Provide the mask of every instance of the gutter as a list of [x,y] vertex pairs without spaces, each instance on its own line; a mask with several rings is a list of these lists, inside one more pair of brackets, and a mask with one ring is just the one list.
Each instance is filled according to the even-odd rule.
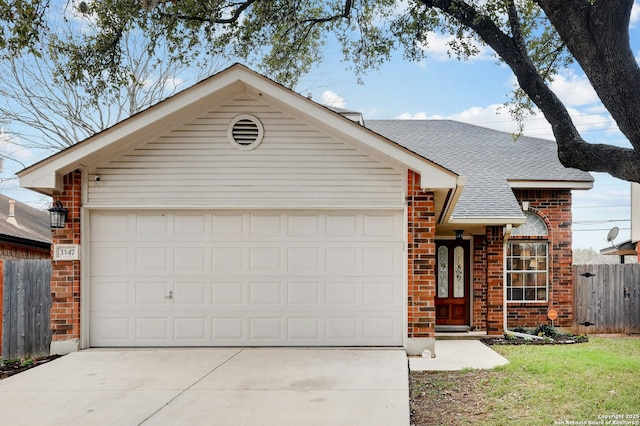
[[[513,331],[508,329],[508,321],[507,308],[507,276],[506,269],[507,268],[502,268],[506,271],[503,274],[503,331],[505,335],[518,337],[526,339],[531,339],[544,340],[542,337]],[[513,227],[512,224],[506,224],[504,232],[503,247],[503,265],[506,267],[507,261],[507,246],[508,240],[511,235]]]

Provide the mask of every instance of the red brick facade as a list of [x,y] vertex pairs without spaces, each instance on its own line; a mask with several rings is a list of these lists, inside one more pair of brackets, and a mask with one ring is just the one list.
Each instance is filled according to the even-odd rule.
[[[570,328],[573,317],[573,292],[571,238],[571,192],[567,190],[513,190],[519,200],[529,202],[529,210],[539,215],[546,223],[550,234],[546,237],[534,237],[549,242],[549,289],[547,302],[507,303],[509,327],[549,324],[547,313],[549,309],[556,309],[559,315],[554,325]],[[407,201],[408,229],[407,241],[408,255],[407,273],[408,297],[407,301],[408,323],[408,338],[433,338],[435,334],[435,322],[436,268],[435,260],[436,238],[436,225],[434,193],[421,188],[419,174],[408,171]],[[504,226],[486,226],[484,235],[473,235],[472,310],[471,325],[473,329],[485,331],[490,335],[503,334],[504,302]],[[52,303],[51,318],[53,341],[80,339],[80,261],[53,261],[51,284]],[[66,227],[53,232],[53,244],[80,244],[81,173],[77,171],[64,176],[64,192],[54,198],[54,202],[59,200],[68,211]]]
[[[549,309],[555,309],[558,313],[558,318],[553,324],[562,327],[571,327],[573,316],[573,278],[572,273],[571,194],[569,190],[516,190],[514,192],[519,201],[529,201],[529,211],[536,213],[544,220],[549,232],[548,237],[511,237],[510,240],[533,240],[548,241],[548,252],[549,282],[548,301],[523,303],[513,302],[507,303],[508,329],[520,326],[529,327],[551,323],[547,316]],[[486,235],[474,235],[473,272],[473,293],[472,328],[478,330],[486,330],[488,334],[502,334],[503,314],[504,282],[503,227],[486,227]]]
[[[76,339],[80,339],[80,261],[52,261],[51,289],[52,303],[51,313],[52,341]],[[53,198],[54,203],[59,200],[68,211],[65,228],[53,230],[53,244],[80,244],[81,181],[81,174],[79,170],[64,176],[64,192],[60,195]]]
[[[539,237],[539,239],[548,241],[548,265],[549,271],[548,302],[522,303],[508,303],[508,319],[509,327],[523,326],[532,327],[541,324],[552,324],[547,317],[548,309],[555,309],[558,313],[558,319],[554,321],[554,326],[565,327],[571,327],[573,319],[573,302],[572,247],[572,239],[571,224],[572,220],[571,203],[571,192],[567,190],[513,190],[518,200],[529,201],[529,210],[539,215],[546,223],[549,233],[548,237]],[[524,238],[530,240],[533,238]]]
[[435,214],[434,193],[427,191],[423,191],[420,185],[420,175],[409,170],[408,175],[408,281],[408,338],[425,338],[434,337],[435,329],[435,306],[434,301],[436,288],[435,287]]

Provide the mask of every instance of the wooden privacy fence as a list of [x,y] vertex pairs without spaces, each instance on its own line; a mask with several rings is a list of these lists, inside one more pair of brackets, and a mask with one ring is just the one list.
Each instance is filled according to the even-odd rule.
[[598,265],[573,265],[575,290],[574,295],[574,331],[584,334],[623,333],[640,333],[640,264],[602,264]]
[[49,355],[51,339],[50,321],[51,299],[50,288],[51,262],[47,259],[1,260],[2,266],[0,289],[0,310],[2,314],[0,332],[0,358],[9,359],[44,356]]

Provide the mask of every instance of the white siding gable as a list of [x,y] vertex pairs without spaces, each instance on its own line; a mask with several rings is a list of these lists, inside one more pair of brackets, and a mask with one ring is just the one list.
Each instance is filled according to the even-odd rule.
[[[230,102],[89,172],[86,205],[93,207],[151,207],[158,206],[230,208],[235,207],[295,208],[352,207],[399,208],[404,204],[403,172],[381,162],[343,142],[331,138],[301,121],[249,95],[243,95]],[[227,139],[227,124],[239,114],[252,114],[260,120],[264,127],[264,140],[255,150],[243,151],[233,147]]]

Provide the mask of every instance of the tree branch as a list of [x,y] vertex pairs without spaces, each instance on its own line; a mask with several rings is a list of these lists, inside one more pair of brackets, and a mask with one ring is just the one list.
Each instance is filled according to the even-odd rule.
[[[513,71],[521,88],[541,111],[551,126],[558,145],[558,156],[563,165],[587,171],[603,171],[625,180],[640,182],[640,157],[634,150],[607,145],[588,144],[579,134],[566,108],[546,84],[543,78],[536,69],[526,51],[522,51],[517,40],[505,34],[490,17],[483,15],[473,6],[462,0],[421,0],[426,7],[435,7],[473,31],[498,54]],[[550,3],[583,3],[583,0],[545,0]],[[510,13],[510,21],[516,16]],[[510,22],[512,28],[516,23]]]

